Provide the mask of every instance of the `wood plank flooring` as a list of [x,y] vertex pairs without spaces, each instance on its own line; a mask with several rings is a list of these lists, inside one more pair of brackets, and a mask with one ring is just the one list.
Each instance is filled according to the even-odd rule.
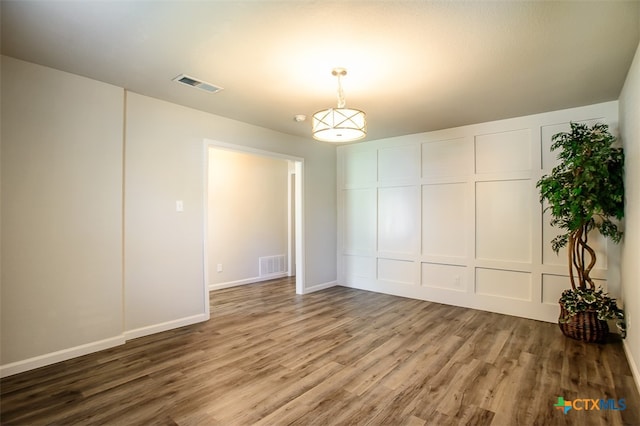
[[[562,337],[557,325],[375,293],[337,287],[304,296],[296,295],[291,278],[211,292],[211,321],[134,340],[122,346],[0,380],[0,416],[3,425],[405,425],[640,425],[640,399],[619,340],[603,345],[588,345]],[[566,415],[554,408],[560,395],[566,400],[587,399],[625,399],[626,410],[570,410]]]

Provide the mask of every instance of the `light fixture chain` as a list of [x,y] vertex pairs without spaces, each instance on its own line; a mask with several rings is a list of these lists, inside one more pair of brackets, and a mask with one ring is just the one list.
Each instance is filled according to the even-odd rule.
[[338,108],[344,108],[346,104],[345,100],[344,93],[341,82],[341,76],[345,74],[338,71],[337,75],[338,83],[338,105],[337,103]]

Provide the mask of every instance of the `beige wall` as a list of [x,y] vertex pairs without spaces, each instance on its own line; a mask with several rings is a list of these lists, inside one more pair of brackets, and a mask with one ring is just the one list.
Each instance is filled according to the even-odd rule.
[[640,389],[640,265],[638,261],[640,257],[640,45],[639,45],[620,97],[620,132],[625,151],[625,234],[623,242],[622,261],[622,298],[628,319],[628,334],[625,345],[637,385]]
[[[210,147],[208,167],[208,255],[209,287],[214,288],[257,281],[261,279],[259,268],[259,257],[287,255],[288,183],[289,165],[287,160],[272,158]],[[222,271],[218,271],[217,265],[222,265]]]
[[[208,301],[204,279],[204,236],[205,139],[215,140],[304,159],[304,227],[306,267],[304,279],[306,292],[336,282],[336,255],[335,147],[280,133],[135,94],[95,81],[10,58],[2,57],[2,317],[1,375],[8,375],[119,344],[131,338],[207,319]],[[176,200],[183,200],[184,212],[176,212]]]
[[57,360],[58,352],[73,349],[69,354],[78,355],[95,348],[121,343],[123,326],[122,277],[122,146],[124,89],[2,56],[2,251],[1,362],[2,366],[51,353],[51,360]]
[[[199,129],[192,122],[190,110],[143,96],[127,93],[125,149],[125,213],[124,217],[125,301],[125,329],[129,338],[205,319],[207,315],[203,290],[204,277],[203,264],[203,155],[202,141],[198,134]],[[176,212],[176,200],[182,200],[184,208],[182,212]]]
[[[304,229],[306,265],[304,281],[307,290],[335,281],[335,214],[335,147],[294,137],[135,94],[129,93],[127,97],[127,120],[125,182],[125,307],[126,329],[133,336],[180,324],[180,318],[190,321],[204,314],[202,288],[204,265],[203,253],[204,237],[204,171],[205,139],[304,158],[305,167]],[[175,211],[175,200],[183,200],[184,212]],[[316,261],[325,267],[314,268]]]

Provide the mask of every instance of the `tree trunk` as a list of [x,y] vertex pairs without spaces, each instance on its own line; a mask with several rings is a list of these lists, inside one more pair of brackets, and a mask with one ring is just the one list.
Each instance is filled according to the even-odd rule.
[[578,288],[583,290],[588,287],[594,289],[595,285],[593,281],[590,277],[590,273],[596,262],[596,253],[588,244],[588,223],[579,228],[570,235],[567,247],[569,266],[569,270],[571,285],[574,290]]

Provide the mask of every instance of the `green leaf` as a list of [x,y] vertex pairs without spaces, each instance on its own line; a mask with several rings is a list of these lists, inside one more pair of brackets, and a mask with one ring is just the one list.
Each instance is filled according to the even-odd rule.
[[[551,215],[551,225],[564,231],[551,241],[552,249],[557,253],[569,244],[569,235],[583,229],[588,233],[595,230],[616,243],[620,242],[623,234],[614,220],[621,220],[624,216],[624,152],[621,148],[613,146],[617,139],[609,133],[607,124],[597,123],[590,127],[583,123],[570,122],[570,132],[561,132],[553,135],[551,149],[558,152],[559,164],[552,169],[550,173],[541,177],[536,184],[540,194],[540,201],[544,207],[544,211]],[[583,249],[576,246],[568,249],[578,252]]]

